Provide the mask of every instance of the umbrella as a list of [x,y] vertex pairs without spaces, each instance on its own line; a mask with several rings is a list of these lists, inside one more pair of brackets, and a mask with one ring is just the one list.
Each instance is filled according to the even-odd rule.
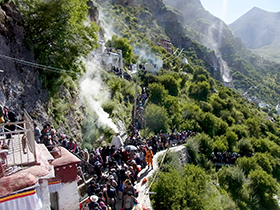
[[133,151],[134,149],[134,151],[138,149],[133,145],[127,145],[125,148],[125,150],[129,151]]

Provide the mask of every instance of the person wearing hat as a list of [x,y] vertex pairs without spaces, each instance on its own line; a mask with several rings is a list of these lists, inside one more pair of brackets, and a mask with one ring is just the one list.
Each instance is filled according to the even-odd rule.
[[125,180],[129,180],[133,185],[135,181],[132,175],[132,174],[131,170],[127,170],[125,173]]
[[133,196],[137,195],[136,194],[136,191],[134,187],[133,187],[131,182],[127,182],[127,183],[123,191],[123,194],[124,196],[127,195],[130,191]]
[[131,194],[133,193],[129,191],[125,197],[124,196],[123,204],[122,208],[125,210],[132,210],[133,206],[138,203],[137,199]]
[[98,198],[99,200],[98,196],[94,195],[91,195],[93,196],[90,196],[90,201],[92,201],[88,204],[89,210],[101,210],[101,209],[98,203]]
[[110,174],[113,175],[115,181],[119,184],[121,184],[119,182],[120,180],[118,175],[119,169],[117,171],[116,168],[115,169],[114,167],[110,169]]
[[151,169],[153,169],[153,153],[151,145],[146,151],[146,158],[145,158],[148,165],[148,169],[151,165]]

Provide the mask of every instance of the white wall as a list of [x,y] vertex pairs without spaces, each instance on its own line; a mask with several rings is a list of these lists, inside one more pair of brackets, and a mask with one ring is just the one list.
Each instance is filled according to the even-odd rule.
[[40,210],[50,210],[50,199],[48,185],[48,181],[45,179],[43,179],[41,184],[39,185],[41,186],[37,189],[40,199],[41,197],[42,205],[42,209]]
[[79,198],[77,186],[77,182],[75,180],[74,182],[68,183],[64,183],[62,184],[62,188],[58,193],[58,200],[59,210],[79,210]]

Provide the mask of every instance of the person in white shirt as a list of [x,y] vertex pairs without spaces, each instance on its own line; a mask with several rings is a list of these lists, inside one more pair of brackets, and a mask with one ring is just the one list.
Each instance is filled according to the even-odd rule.
[[115,133],[114,137],[112,139],[111,144],[115,146],[115,150],[117,150],[124,145],[122,140],[120,136],[119,137],[119,133]]

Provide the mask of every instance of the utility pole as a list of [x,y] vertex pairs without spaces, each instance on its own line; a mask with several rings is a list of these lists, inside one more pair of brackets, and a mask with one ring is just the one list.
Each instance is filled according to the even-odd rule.
[[137,99],[138,93],[137,92],[138,80],[138,76],[139,64],[137,64],[136,67],[136,80],[135,95],[134,110],[134,114],[133,118],[135,121],[136,117],[136,113]]

